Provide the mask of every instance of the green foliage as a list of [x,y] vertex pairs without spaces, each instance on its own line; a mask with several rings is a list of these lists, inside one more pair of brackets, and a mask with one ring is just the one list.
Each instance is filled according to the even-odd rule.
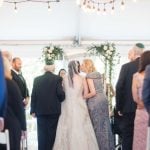
[[57,60],[63,59],[63,53],[64,53],[62,49],[63,48],[61,48],[58,46],[49,45],[49,46],[44,47],[42,51],[42,58],[44,61],[46,65],[50,65],[54,64],[54,61]]
[[106,89],[109,102],[110,106],[110,109],[112,109],[112,97],[111,92],[112,84],[112,80],[114,68],[119,62],[120,60],[120,56],[118,52],[116,51],[116,47],[114,43],[109,43],[109,42],[99,45],[94,45],[90,47],[89,46],[88,53],[90,53],[90,55],[97,56],[101,59],[104,64],[105,68],[104,66],[105,72],[105,78],[109,79],[108,80],[108,89]]
[[106,42],[108,43],[104,43],[100,45],[95,45],[91,46],[88,50],[89,53],[94,56],[98,56],[101,59],[105,66],[105,76],[108,76],[110,84],[112,79],[112,74],[114,70],[115,65],[119,63],[120,58],[119,53],[117,53],[115,44],[113,43]]

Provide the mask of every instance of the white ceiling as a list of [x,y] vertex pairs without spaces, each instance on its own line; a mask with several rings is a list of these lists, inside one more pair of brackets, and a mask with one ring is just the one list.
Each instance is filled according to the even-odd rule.
[[[43,4],[31,3],[18,5],[18,14],[13,11],[14,5],[9,4],[5,3],[0,9],[0,40],[72,40],[75,36],[85,40],[104,40],[102,39],[111,40],[150,40],[150,0],[139,0],[135,3],[131,0],[127,0],[125,12],[120,12],[119,6],[117,6],[116,11],[114,15],[99,15],[95,13],[91,14],[83,12],[76,4],[76,0],[60,0],[60,3],[52,4],[52,11],[50,12],[47,11],[47,5]],[[119,0],[115,2],[119,4]]]

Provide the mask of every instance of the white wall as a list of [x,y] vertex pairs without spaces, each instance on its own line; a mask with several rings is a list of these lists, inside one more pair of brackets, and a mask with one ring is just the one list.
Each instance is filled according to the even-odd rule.
[[[47,5],[43,4],[31,3],[18,5],[18,11],[17,15],[13,10],[14,6],[6,3],[0,8],[0,40],[5,40],[9,39],[14,40],[16,39],[21,40],[21,39],[26,40],[46,40],[44,39],[53,40],[57,39],[62,40],[71,39],[79,34],[81,37],[81,39],[104,39],[106,40],[111,39],[122,40],[120,39],[127,40],[150,40],[150,29],[149,31],[150,23],[149,19],[150,17],[150,10],[149,8],[150,4],[150,0],[139,0],[135,3],[131,0],[127,0],[125,12],[120,12],[119,6],[116,6],[116,11],[114,15],[105,15],[92,14],[86,13],[79,9],[79,8],[76,4],[76,0],[60,0],[60,3],[52,4],[52,11],[49,13],[47,10]],[[116,3],[120,3],[120,1],[116,1]]]

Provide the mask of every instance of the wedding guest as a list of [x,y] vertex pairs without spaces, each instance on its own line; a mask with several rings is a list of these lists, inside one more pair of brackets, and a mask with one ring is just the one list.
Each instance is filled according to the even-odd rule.
[[66,74],[66,70],[64,69],[60,69],[59,73],[58,74],[59,76],[63,78]]
[[4,127],[4,116],[6,109],[6,85],[4,75],[3,60],[2,61],[1,51],[0,54],[0,131],[2,131]]
[[142,94],[143,100],[145,107],[147,110],[147,111],[149,114],[150,116],[150,66],[149,64],[146,68],[145,72],[145,76],[144,81]]
[[107,98],[103,89],[103,81],[101,74],[97,72],[93,63],[92,60],[88,59],[84,59],[82,64],[81,67],[82,71],[86,73],[87,73],[86,77],[89,89],[89,91],[87,95],[84,97],[87,99],[87,103],[90,116],[95,132],[100,150],[114,150],[114,142],[112,133],[109,119],[108,102]]
[[146,142],[147,136],[148,118],[148,114],[144,106],[144,104],[142,98],[142,91],[144,78],[145,74],[145,70],[146,66],[150,64],[150,51],[146,51],[141,55],[139,68],[138,72],[133,75],[132,90],[132,92],[133,98],[137,105],[136,113],[134,123],[134,131],[133,146],[133,150],[146,150]]
[[128,53],[128,57],[129,61],[133,61],[134,59],[134,50],[132,49],[130,49]]
[[30,112],[32,116],[37,118],[37,125],[38,145],[38,150],[52,150],[53,145],[55,140],[56,132],[57,125],[58,121],[61,111],[61,103],[65,98],[65,94],[63,90],[62,83],[62,78],[58,76],[53,73],[55,69],[54,65],[50,64],[49,64],[45,66],[45,74],[37,77],[34,80],[31,98],[31,112]]
[[[24,110],[21,100],[21,94],[19,89],[17,85],[12,79],[10,65],[9,61],[4,56],[4,70],[6,82],[7,88],[7,96],[8,100],[7,102],[6,113],[4,118],[4,122],[5,122],[4,128],[9,130],[10,148],[10,150],[20,150],[20,145],[21,135],[25,136],[26,134],[26,126]],[[0,148],[0,150],[6,150],[6,148],[5,147],[1,145]]]
[[27,105],[29,101],[29,93],[26,82],[25,78],[23,76],[21,71],[22,67],[22,62],[20,58],[19,57],[15,57],[14,59],[13,57],[12,64],[12,68],[11,72],[13,79],[17,84],[21,92],[22,98],[22,99],[24,106],[28,106]]
[[149,115],[149,122],[148,127],[149,125],[147,132],[148,132],[147,135],[147,148],[146,146],[147,150],[150,149],[150,65],[149,65],[146,67],[144,80],[143,87],[142,96],[145,107]]
[[132,82],[133,74],[137,72],[138,71],[139,61],[140,57],[143,52],[144,48],[144,46],[142,43],[138,43],[132,48],[134,52],[134,58],[135,60],[130,62],[123,65],[120,72],[119,78],[116,85],[116,109],[118,113],[122,118],[121,117],[121,122],[122,142],[122,149],[125,150],[132,150],[133,140],[134,121],[135,118],[136,104],[133,100],[132,91]]

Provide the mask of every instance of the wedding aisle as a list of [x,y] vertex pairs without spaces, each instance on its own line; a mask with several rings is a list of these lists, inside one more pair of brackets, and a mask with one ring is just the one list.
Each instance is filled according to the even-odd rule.
[[27,116],[26,114],[27,118],[27,131],[28,129],[27,137],[27,141],[28,149],[31,150],[37,150],[38,149],[37,136],[37,126],[36,119],[31,117],[30,115],[29,117],[29,110],[27,110],[26,112]]

